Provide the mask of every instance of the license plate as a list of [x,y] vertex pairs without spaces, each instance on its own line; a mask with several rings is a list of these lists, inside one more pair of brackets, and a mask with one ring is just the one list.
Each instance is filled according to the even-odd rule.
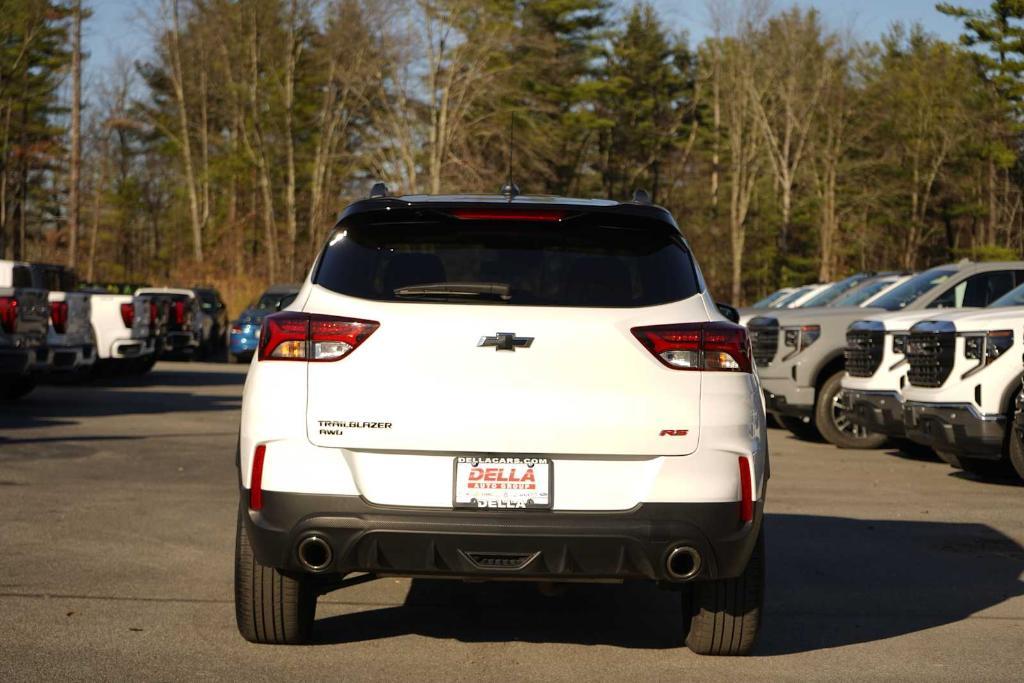
[[546,458],[490,457],[483,458],[457,457],[455,461],[453,506],[457,508],[501,509],[551,508],[552,475],[553,469],[552,462]]

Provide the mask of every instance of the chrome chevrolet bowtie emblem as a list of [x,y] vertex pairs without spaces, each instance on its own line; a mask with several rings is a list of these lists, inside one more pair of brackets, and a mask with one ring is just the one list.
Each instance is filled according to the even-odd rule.
[[515,351],[516,347],[523,348],[529,348],[535,338],[529,337],[516,337],[514,333],[500,332],[493,336],[485,336],[480,338],[477,345],[479,347],[495,347],[496,351]]

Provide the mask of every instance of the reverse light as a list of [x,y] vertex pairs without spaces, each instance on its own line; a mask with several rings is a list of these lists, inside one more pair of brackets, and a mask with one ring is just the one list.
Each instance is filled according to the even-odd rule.
[[120,314],[125,327],[130,328],[133,326],[134,320],[134,307],[133,303],[122,303],[120,306]]
[[61,301],[50,302],[50,316],[52,325],[56,334],[63,334],[66,332],[68,319],[68,303]]
[[709,322],[662,325],[632,328],[631,332],[648,350],[666,366],[679,370],[752,372],[751,353],[746,328],[731,323]]
[[816,325],[805,325],[798,327],[784,328],[784,345],[794,349],[790,356],[794,355],[814,343],[820,336],[820,326]]
[[3,331],[9,334],[13,334],[17,331],[18,311],[18,300],[13,297],[0,297],[0,327],[2,327]]
[[261,329],[259,347],[259,360],[286,360],[324,362],[336,361],[348,355],[366,340],[380,325],[374,321],[289,311],[266,315]]
[[995,330],[984,333],[965,335],[964,354],[967,359],[979,360],[979,364],[963,376],[966,377],[981,369],[991,363],[1006,352],[1013,344],[1013,330]]
[[249,501],[249,509],[256,511],[262,509],[262,476],[264,465],[266,447],[265,444],[259,444],[255,449],[252,464],[252,469],[250,482]]

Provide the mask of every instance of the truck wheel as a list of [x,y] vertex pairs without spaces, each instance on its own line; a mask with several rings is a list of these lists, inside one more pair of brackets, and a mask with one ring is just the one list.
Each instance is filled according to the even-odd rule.
[[886,441],[888,436],[870,432],[865,428],[851,422],[849,418],[849,407],[843,399],[841,392],[841,380],[846,370],[841,370],[830,376],[819,389],[815,407],[815,424],[822,435],[827,441],[840,448],[863,449],[880,448]]
[[734,656],[748,654],[753,646],[759,631],[764,594],[765,570],[764,532],[762,528],[748,563],[742,574],[736,578],[695,582],[689,595],[683,594],[683,627],[687,632],[685,642],[690,650],[700,655]]
[[963,469],[963,464],[960,457],[956,454],[948,451],[935,450],[936,453],[942,461],[957,469]]
[[1016,430],[1014,425],[1011,425],[1010,430],[1009,459],[1014,469],[1020,478],[1024,480],[1024,444],[1020,435]]
[[15,377],[14,379],[4,382],[5,386],[0,391],[0,399],[9,400],[16,400],[21,398],[32,392],[36,386],[35,380],[29,377]]
[[804,422],[799,418],[788,416],[778,416],[778,420],[782,427],[786,429],[799,439],[807,441],[820,442],[822,438],[818,430],[813,424]]
[[288,577],[273,568],[260,565],[254,558],[240,513],[236,533],[235,566],[235,583],[234,590],[237,627],[241,635],[250,642],[266,644],[302,644],[309,641],[315,615],[316,595],[309,581]]

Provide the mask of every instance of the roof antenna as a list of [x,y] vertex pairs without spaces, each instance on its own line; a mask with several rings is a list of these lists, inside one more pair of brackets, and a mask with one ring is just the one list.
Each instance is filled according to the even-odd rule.
[[507,183],[502,187],[500,193],[510,201],[520,194],[519,188],[513,181],[512,175],[513,163],[514,141],[514,134],[515,114],[513,110],[510,115],[509,143],[508,152]]
[[376,198],[381,198],[389,196],[388,188],[384,182],[375,182],[372,187],[369,194],[369,198],[373,199]]

